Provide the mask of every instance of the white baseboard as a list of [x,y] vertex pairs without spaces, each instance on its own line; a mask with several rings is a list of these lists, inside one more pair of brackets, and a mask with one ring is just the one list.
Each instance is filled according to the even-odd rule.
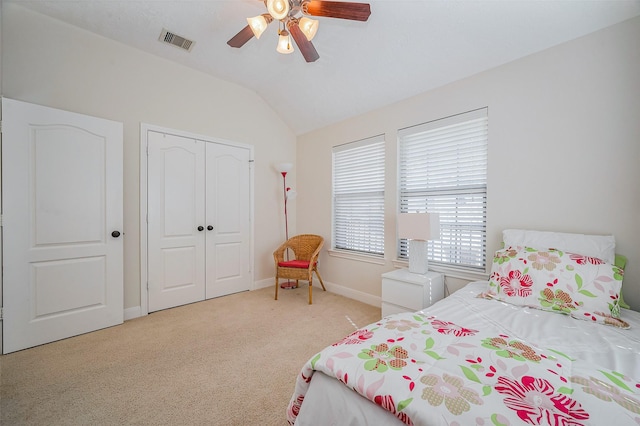
[[325,281],[325,286],[327,290],[345,297],[356,300],[369,305],[380,308],[381,306],[381,296],[376,296],[356,290],[337,284],[328,282]]
[[[327,290],[336,294],[376,307],[381,307],[381,297],[372,295],[345,287],[341,285],[325,281],[325,286]],[[141,312],[141,307],[139,306],[124,309],[124,320],[126,321],[143,316]],[[254,281],[252,290],[257,290],[273,286],[275,281],[274,277],[258,281]]]
[[273,278],[264,279],[259,281],[254,281],[254,284],[252,290],[256,290],[268,287],[270,287],[274,286],[275,281],[275,277],[271,277]]
[[124,310],[124,319],[125,321],[140,317],[142,315],[140,306],[135,306],[137,307],[128,308]]
[[[381,296],[375,296],[359,291],[348,288],[341,285],[329,282],[323,280],[328,292],[329,291],[342,296],[359,301],[366,304],[376,307],[381,307]],[[273,286],[275,282],[275,277],[254,282],[253,290],[256,290]],[[314,280],[315,283],[314,288],[320,283]]]

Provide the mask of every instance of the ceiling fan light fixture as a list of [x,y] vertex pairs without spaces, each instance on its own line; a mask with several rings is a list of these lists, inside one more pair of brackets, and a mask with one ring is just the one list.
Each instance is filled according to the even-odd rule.
[[247,21],[256,39],[259,39],[263,32],[266,30],[268,23],[264,16],[259,15],[251,18],[247,18]]
[[288,16],[290,9],[289,0],[266,0],[266,6],[269,13],[274,19],[279,20],[283,20]]
[[261,0],[268,12],[252,18],[247,18],[248,25],[226,42],[230,47],[240,48],[253,38],[260,38],[268,25],[274,20],[278,20],[278,44],[276,48],[277,52],[288,55],[294,51],[292,38],[306,62],[314,62],[320,57],[312,42],[318,30],[319,22],[310,17],[326,17],[357,21],[367,21],[371,13],[370,4],[343,0]]
[[315,36],[317,32],[319,24],[319,20],[314,20],[306,17],[302,17],[299,21],[299,25],[300,29],[306,37],[308,41],[311,41]]
[[276,51],[282,54],[291,54],[294,50],[292,46],[290,34],[285,30],[281,30],[279,33],[279,39]]

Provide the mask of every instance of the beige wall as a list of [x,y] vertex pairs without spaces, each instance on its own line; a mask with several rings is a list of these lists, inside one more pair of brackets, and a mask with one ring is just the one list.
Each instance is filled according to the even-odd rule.
[[[0,74],[3,96],[124,122],[125,308],[137,307],[140,303],[139,214],[139,127],[141,122],[253,145],[255,149],[255,281],[266,280],[273,276],[271,253],[284,236],[281,207],[281,178],[273,169],[274,162],[293,161],[297,151],[296,166],[287,181],[298,190],[298,198],[290,204],[290,229],[299,232],[313,232],[325,236],[329,247],[331,231],[331,146],[385,133],[387,142],[386,258],[382,265],[322,255],[321,268],[324,280],[374,299],[380,295],[380,274],[392,269],[395,256],[396,129],[484,106],[489,107],[489,153],[488,256],[498,247],[502,228],[515,227],[573,232],[615,234],[619,252],[630,258],[625,280],[625,299],[640,310],[640,189],[640,169],[635,165],[640,156],[640,52],[640,22],[638,18],[373,112],[299,137],[296,149],[296,137],[258,95],[253,92],[34,13],[13,4],[2,5]],[[457,289],[467,281],[450,275],[446,280],[451,291]]]
[[[255,146],[255,281],[273,278],[272,250],[281,243],[284,233],[281,197],[282,185],[281,177],[272,167],[278,161],[295,161],[295,136],[269,106],[254,92],[159,58],[11,4],[3,4],[2,9],[2,95],[9,98],[124,122],[124,263],[125,309],[140,306],[140,229],[139,224],[140,122]],[[295,227],[295,206],[291,206],[292,216],[291,227]],[[295,185],[295,170],[288,180]]]
[[[492,253],[499,247],[502,229],[515,228],[616,235],[618,252],[628,257],[624,291],[625,300],[636,310],[640,308],[640,114],[640,17],[527,57],[387,107],[299,137],[297,150],[298,186],[298,231],[324,235],[330,247],[331,225],[331,146],[385,133],[387,148],[385,262],[379,265],[321,254],[321,269],[324,279],[348,290],[379,296],[381,291],[380,274],[392,269],[396,251],[395,230],[397,129],[485,106],[489,109],[488,240],[489,270]],[[467,282],[448,275],[446,284],[452,292]]]

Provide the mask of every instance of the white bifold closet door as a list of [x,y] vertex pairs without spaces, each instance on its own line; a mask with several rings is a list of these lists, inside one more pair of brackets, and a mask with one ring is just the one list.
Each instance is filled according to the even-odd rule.
[[122,123],[3,98],[2,103],[2,191],[3,327],[3,354],[118,324],[123,323],[123,128]]
[[148,134],[148,248],[148,305],[151,312],[250,289],[250,150],[241,147],[204,141],[150,130]]

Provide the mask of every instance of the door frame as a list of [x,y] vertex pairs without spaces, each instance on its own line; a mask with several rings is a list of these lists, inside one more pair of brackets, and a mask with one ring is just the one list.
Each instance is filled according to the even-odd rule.
[[140,130],[140,206],[140,305],[139,315],[132,314],[130,318],[147,315],[149,311],[148,304],[148,233],[147,226],[148,204],[148,132],[153,131],[202,141],[208,143],[222,144],[249,150],[249,189],[250,199],[249,203],[250,213],[250,251],[249,255],[250,277],[250,290],[255,290],[254,271],[254,197],[254,145],[245,144],[179,130],[167,128],[146,123],[140,123]]

